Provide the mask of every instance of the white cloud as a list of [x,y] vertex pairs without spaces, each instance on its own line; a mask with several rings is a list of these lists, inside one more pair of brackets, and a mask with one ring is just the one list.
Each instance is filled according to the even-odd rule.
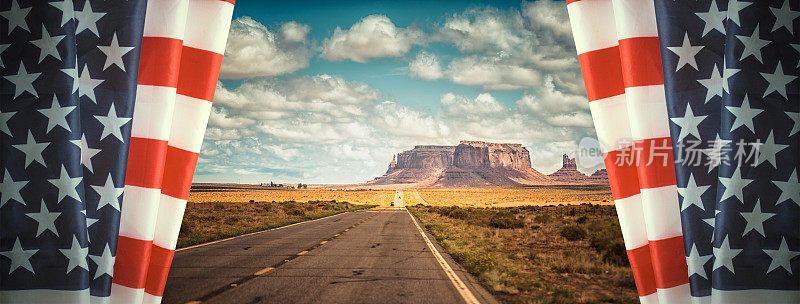
[[435,54],[423,51],[418,53],[416,57],[409,63],[409,70],[408,77],[417,78],[427,80],[435,80],[443,77],[442,69],[439,60]]
[[[534,168],[548,174],[561,166],[561,153],[574,153],[581,138],[595,136],[563,1],[540,0],[532,3],[523,2],[520,11],[478,7],[447,16],[436,31],[428,36],[415,27],[399,28],[387,16],[369,15],[348,28],[338,28],[320,45],[321,57],[333,61],[349,60],[362,63],[377,58],[409,56],[408,70],[401,73],[420,80],[444,79],[457,84],[472,86],[480,92],[464,95],[445,91],[439,97],[440,112],[431,113],[404,105],[367,84],[329,75],[306,76],[288,75],[280,77],[246,79],[238,86],[218,86],[197,170],[197,181],[234,180],[243,174],[254,182],[265,181],[319,183],[350,183],[366,181],[385,172],[392,155],[420,144],[454,145],[460,140],[478,140],[521,143],[531,151]],[[288,22],[271,31],[251,19],[234,20],[238,47],[230,47],[241,54],[260,54],[258,61],[246,62],[247,56],[225,55],[234,58],[223,65],[223,71],[239,63],[242,67],[232,70],[242,77],[284,75],[307,66],[313,44],[308,38],[310,27],[294,22]],[[415,44],[438,43],[452,46],[458,53],[439,56],[431,50],[421,50],[411,57],[409,52]],[[520,100],[498,100],[497,90],[523,90]],[[278,63],[272,66],[262,64],[271,60]],[[293,46],[301,52],[289,53]]]
[[573,112],[578,110],[587,111],[589,108],[589,103],[587,97],[580,95],[575,95],[556,90],[553,81],[552,77],[548,77],[543,86],[536,89],[533,94],[527,94],[517,101],[518,106],[522,109],[531,113],[539,112],[550,113],[564,113]]
[[552,126],[561,127],[580,127],[589,128],[593,127],[593,122],[589,110],[589,104],[588,100],[585,96],[572,94],[560,91],[555,89],[553,77],[548,76],[545,81],[544,85],[531,93],[523,96],[516,104],[520,111],[542,120]]
[[472,8],[461,13],[450,15],[430,40],[450,44],[458,50],[460,55],[449,62],[443,72],[444,77],[457,84],[482,87],[487,90],[507,90],[532,89],[542,85],[546,76],[552,76],[557,90],[565,90],[571,93],[584,94],[579,65],[576,58],[567,11],[562,2],[546,0],[531,2],[523,2],[521,11],[513,9],[501,10],[492,7]]
[[440,102],[445,114],[449,116],[476,117],[474,116],[485,117],[486,115],[503,114],[506,112],[506,107],[499,102],[489,93],[482,93],[473,99],[451,93],[446,93],[441,95]]
[[481,86],[489,90],[514,90],[534,87],[541,84],[541,74],[538,70],[514,64],[501,57],[499,58],[494,58],[482,56],[471,56],[454,59],[449,65],[447,73],[452,82],[459,84],[474,86]]
[[285,41],[291,43],[301,43],[305,41],[307,36],[310,31],[310,26],[292,21],[283,24],[280,29],[280,32]]
[[413,44],[418,43],[423,34],[416,28],[399,28],[387,17],[383,15],[368,15],[346,30],[337,27],[332,36],[324,41],[321,56],[326,59],[333,61],[350,60],[363,63],[373,58],[388,57],[398,57],[407,53]]
[[312,53],[309,47],[310,42],[306,39],[311,27],[294,22],[284,23],[277,33],[270,31],[266,26],[247,16],[243,16],[232,21],[220,74],[221,77],[230,79],[260,76],[274,76],[289,73],[307,67]]
[[[383,93],[363,83],[351,81],[335,76],[320,75],[311,77],[296,76],[285,79],[267,78],[246,80],[238,87],[228,88],[219,84],[195,179],[205,181],[237,179],[236,175],[224,176],[245,169],[253,182],[268,181],[319,183],[349,183],[362,182],[384,173],[392,155],[420,144],[455,145],[461,140],[479,140],[522,143],[532,151],[534,168],[547,172],[553,166],[560,165],[560,154],[568,151],[550,147],[552,142],[565,142],[561,146],[575,145],[580,138],[594,135],[580,96],[562,95],[552,87],[527,95],[509,107],[489,93],[481,93],[471,97],[447,92],[440,96],[441,112],[432,114],[392,101],[386,101]],[[567,105],[560,106],[555,103],[563,98]]]

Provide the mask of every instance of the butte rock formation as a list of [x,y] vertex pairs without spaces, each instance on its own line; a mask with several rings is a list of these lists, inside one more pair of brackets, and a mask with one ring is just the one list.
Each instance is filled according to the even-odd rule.
[[587,183],[596,184],[608,183],[608,177],[605,169],[598,170],[590,176],[587,176],[577,170],[575,158],[570,158],[566,153],[562,157],[563,163],[562,168],[553,173],[548,175],[548,177],[555,181],[563,183]]
[[397,154],[391,162],[386,174],[366,183],[366,185],[384,185],[405,184],[416,187],[452,187],[475,186],[505,186],[549,184],[553,182],[548,177],[531,168],[530,152],[519,144],[495,143],[488,143],[480,141],[462,141],[456,146],[417,146],[413,149]]
[[531,167],[531,157],[529,151],[520,144],[504,143],[490,143],[479,141],[462,141],[456,146],[420,145],[411,150],[402,152],[394,156],[385,174],[361,185],[368,186],[388,185],[408,187],[461,187],[484,186],[510,186],[556,184],[580,184],[609,183],[605,170],[600,170],[588,177],[578,171],[574,160],[564,155],[564,167],[549,176],[541,173]]

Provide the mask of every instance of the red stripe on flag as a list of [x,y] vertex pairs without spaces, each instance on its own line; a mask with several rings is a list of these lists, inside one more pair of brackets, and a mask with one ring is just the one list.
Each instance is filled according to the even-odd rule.
[[644,246],[626,251],[633,273],[639,297],[650,295],[657,291],[657,284],[653,268],[649,245],[644,245]]
[[183,199],[187,199],[199,154],[170,146],[167,149],[164,173],[162,187],[162,193],[175,198]]
[[649,243],[655,276],[656,286],[661,289],[669,288],[689,283],[688,272],[685,255],[684,244],[682,236],[659,240],[650,240]]
[[184,46],[182,50],[180,69],[180,76],[178,80],[177,93],[182,95],[210,101],[212,101],[223,57],[223,55],[210,51]]
[[648,189],[676,185],[676,179],[674,165],[673,152],[671,140],[668,136],[664,138],[655,138],[635,141],[634,145],[639,154],[637,158],[639,162],[638,167],[639,184],[642,189]]
[[152,248],[145,287],[145,292],[152,295],[158,296],[162,296],[168,275],[170,266],[174,256],[175,251],[154,245],[152,245]]
[[604,160],[612,192],[613,198],[618,199],[626,198],[640,193],[639,181],[637,172],[635,155],[631,155],[634,153],[633,146],[629,146],[623,149],[614,150],[604,154]]
[[221,0],[219,1],[227,2],[231,4],[235,4],[235,0]]
[[116,251],[116,259],[114,264],[113,277],[112,282],[126,287],[140,289],[145,287],[145,283],[148,271],[148,264],[151,254],[152,241],[146,241],[123,236],[119,236]]
[[167,146],[167,141],[145,138],[131,137],[127,164],[125,184],[135,186],[154,189],[161,188],[162,180],[164,173],[164,163],[166,158]]
[[658,37],[637,37],[633,38],[619,40],[619,49],[622,65],[622,70],[624,77],[624,87],[631,87],[663,84],[663,72],[661,62],[659,42]]
[[578,55],[587,93],[588,100],[592,101],[619,95],[624,93],[624,88],[619,48],[616,46],[608,48],[588,52]]
[[172,38],[158,37],[143,37],[140,58],[138,80],[138,84],[143,85],[148,85],[172,87],[176,87],[178,83],[179,64],[181,63],[182,40]]
[[567,0],[566,3],[568,5],[575,2],[582,1],[580,0]]

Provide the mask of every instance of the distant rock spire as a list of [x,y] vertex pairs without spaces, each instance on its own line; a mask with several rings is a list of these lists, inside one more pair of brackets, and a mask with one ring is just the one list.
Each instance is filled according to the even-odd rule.
[[570,157],[566,154],[563,154],[563,164],[562,168],[565,169],[577,170],[576,162],[575,158],[568,158]]

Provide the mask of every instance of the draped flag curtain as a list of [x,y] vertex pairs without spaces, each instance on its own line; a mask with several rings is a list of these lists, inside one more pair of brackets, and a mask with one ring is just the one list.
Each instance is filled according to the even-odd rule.
[[63,302],[159,303],[166,281],[193,174],[210,110],[233,10],[233,0],[178,0],[122,1],[66,0],[53,2],[14,0],[0,4],[0,65],[2,69],[0,115],[0,142],[2,146],[0,196],[0,293],[1,303],[24,303],[48,300]]
[[709,1],[567,0],[567,7],[595,126],[602,148],[628,253],[641,303],[751,303],[755,302],[800,303],[800,183],[798,179],[798,110],[800,103],[798,84],[798,1]]

